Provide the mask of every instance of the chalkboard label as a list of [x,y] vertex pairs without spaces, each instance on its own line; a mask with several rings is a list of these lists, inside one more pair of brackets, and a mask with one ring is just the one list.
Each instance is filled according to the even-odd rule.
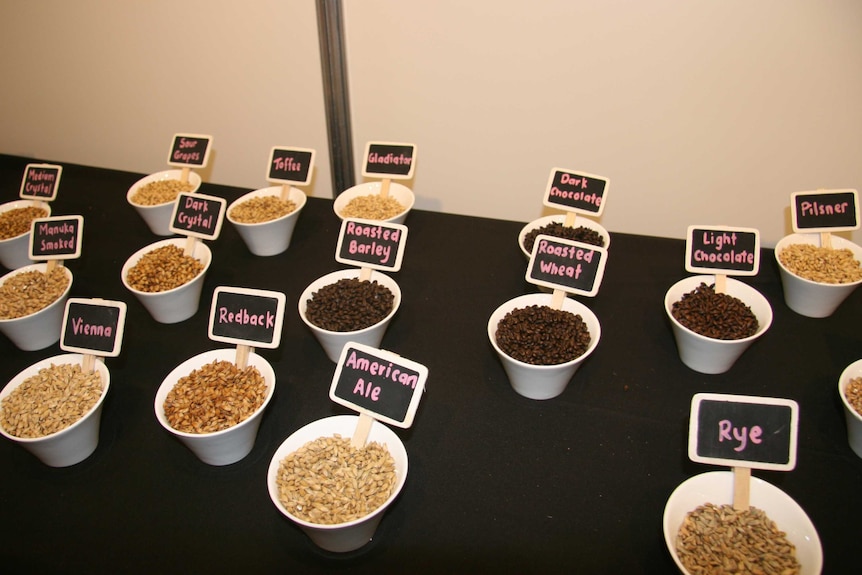
[[362,267],[380,270],[397,271],[401,268],[404,250],[406,245],[407,227],[403,225],[363,219],[348,218],[343,220],[338,240],[336,252],[336,260],[341,263],[356,265]]
[[273,183],[308,185],[311,180],[315,154],[315,149],[273,147],[270,154],[267,173],[267,180]]
[[530,283],[550,288],[587,296],[594,296],[598,291],[602,280],[607,259],[607,250],[601,247],[547,235],[539,235],[535,240],[525,278]]
[[222,198],[195,193],[180,192],[175,203],[169,230],[177,234],[196,237],[203,239],[216,239],[221,231],[226,205],[226,200]]
[[81,253],[83,222],[83,216],[56,216],[52,217],[35,219],[32,223],[29,246],[29,258],[34,261],[75,259],[80,257]]
[[207,135],[187,134],[176,134],[173,139],[169,154],[168,165],[178,167],[201,168],[206,167],[209,157],[212,140],[212,136]]
[[62,172],[62,166],[49,164],[28,164],[25,169],[19,196],[23,199],[29,199],[45,201],[51,201],[55,199],[58,191],[59,183]]
[[689,429],[689,456],[691,460],[703,463],[773,470],[791,470],[795,467],[798,429],[798,404],[792,400],[773,398],[704,393],[698,393],[692,399]]
[[214,291],[209,320],[209,336],[211,340],[241,345],[266,348],[275,348],[280,345],[286,299],[285,294],[279,292],[233,287],[217,287]]
[[601,176],[580,172],[576,172],[559,168],[553,168],[550,175],[543,200],[544,205],[583,214],[600,215],[603,210],[609,187],[609,179]]
[[760,261],[760,238],[758,230],[750,228],[734,228],[722,226],[689,226],[687,234],[685,268],[690,272],[711,274],[720,273],[724,275],[752,276],[758,274]]
[[413,177],[417,150],[415,144],[383,142],[368,142],[365,151],[362,175],[366,177],[380,177],[392,179],[409,179]]
[[62,327],[60,346],[63,350],[82,354],[114,357],[119,355],[123,336],[127,308],[125,302],[96,299],[70,298],[66,303]]
[[860,213],[857,190],[851,189],[842,189],[840,190],[826,190],[792,193],[791,197],[792,227],[794,232],[798,233],[833,232],[854,230],[860,228]]
[[425,366],[392,353],[349,341],[343,348],[330,389],[330,398],[335,402],[360,412],[364,412],[371,415],[376,419],[403,428],[411,427],[426,382],[428,371]]

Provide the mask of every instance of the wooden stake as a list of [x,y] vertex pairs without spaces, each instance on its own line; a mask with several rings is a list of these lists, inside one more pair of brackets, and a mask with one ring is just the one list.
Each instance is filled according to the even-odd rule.
[[181,170],[181,174],[180,181],[184,183],[188,182],[190,174],[190,168],[188,167],[183,167]]
[[196,238],[193,236],[187,236],[186,242],[184,250],[184,255],[189,256],[193,256],[194,251],[196,246]]
[[751,468],[747,467],[733,467],[733,474],[734,483],[733,490],[733,505],[734,509],[742,511],[749,509],[750,503],[750,488]]
[[235,363],[238,369],[245,369],[248,364],[249,355],[254,351],[253,347],[247,345],[239,344],[237,346]]
[[380,194],[380,198],[388,198],[390,185],[391,180],[387,178],[384,178],[381,183]]
[[567,293],[563,290],[555,289],[552,297],[551,308],[557,310],[561,310]]
[[84,373],[91,374],[95,371],[95,356],[91,354],[84,354],[82,358],[82,370]]
[[821,243],[821,247],[829,249],[832,249],[831,232],[821,232],[820,235]]
[[280,198],[282,201],[286,201],[289,199],[290,191],[290,185],[288,184],[282,184],[281,189]]
[[715,279],[715,293],[726,293],[726,274],[716,274]]
[[571,212],[567,212],[565,219],[564,225],[567,227],[574,227],[576,220],[576,214],[577,213],[569,211]]
[[363,412],[360,412],[358,422],[351,440],[351,446],[356,449],[364,448],[374,419],[369,415]]
[[58,264],[58,260],[47,260],[46,265],[46,273],[50,273],[56,268]]
[[371,268],[363,267],[364,268],[360,268],[359,282],[360,281],[370,281],[372,273],[372,269]]

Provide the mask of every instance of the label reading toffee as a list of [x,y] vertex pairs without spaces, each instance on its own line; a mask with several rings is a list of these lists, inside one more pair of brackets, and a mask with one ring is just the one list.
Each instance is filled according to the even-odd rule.
[[273,147],[270,155],[267,172],[267,180],[275,183],[308,185],[311,180],[315,154],[314,149]]

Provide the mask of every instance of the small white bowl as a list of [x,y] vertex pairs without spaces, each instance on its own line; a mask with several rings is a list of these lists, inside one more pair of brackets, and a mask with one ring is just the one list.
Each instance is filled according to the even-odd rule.
[[267,386],[267,394],[261,406],[250,417],[231,427],[217,432],[196,434],[179,431],[170,425],[165,415],[164,404],[168,394],[175,386],[180,378],[187,376],[193,371],[217,360],[235,363],[237,348],[227,348],[205,352],[192,357],[179,365],[166,376],[157,391],[154,404],[156,417],[161,425],[178,439],[202,461],[210,465],[219,466],[232,464],[246,457],[253,448],[263,413],[273,396],[276,380],[273,368],[264,358],[253,352],[249,354],[248,365],[256,367],[263,377]]
[[[350,201],[357,197],[369,195],[379,195],[382,184],[380,181],[373,181],[359,184],[341,192],[335,199],[333,203],[333,207],[336,214],[339,218],[344,219],[341,213]],[[394,181],[390,181],[389,196],[398,201],[405,209],[401,213],[382,221],[399,224],[403,223],[414,204],[415,200],[415,196],[411,189]]]
[[[0,263],[9,270],[12,270],[35,263],[29,256],[30,231],[29,230],[15,237],[0,240]],[[0,213],[8,212],[15,209],[31,207],[40,207],[46,210],[45,218],[51,216],[51,208],[50,203],[31,200],[17,200],[0,205]]]
[[[780,530],[785,532],[788,540],[796,547],[796,556],[801,566],[800,575],[817,575],[822,571],[823,556],[822,545],[815,527],[803,509],[788,495],[776,487],[752,475],[750,486],[750,505],[764,511]],[[688,575],[677,554],[675,540],[679,529],[688,513],[707,503],[721,505],[733,503],[733,473],[729,471],[713,471],[694,476],[681,483],[670,496],[665,507],[663,517],[663,530],[666,546],[681,573]]]
[[[69,280],[67,287],[61,295],[52,303],[38,311],[22,317],[10,319],[0,319],[0,331],[7,337],[20,349],[24,351],[32,351],[46,348],[59,341],[61,335],[62,321],[65,310],[65,304],[70,292],[73,280],[73,273],[64,266],[59,266],[65,273]],[[29,265],[16,269],[0,278],[0,286],[13,276],[23,273],[33,271],[47,272],[47,263]]]
[[290,187],[287,199],[295,204],[296,208],[291,212],[275,219],[264,222],[254,223],[245,223],[234,220],[231,216],[231,211],[238,205],[253,198],[274,196],[281,197],[282,186],[272,186],[247,193],[231,203],[227,210],[226,217],[235,227],[252,254],[259,256],[270,256],[280,254],[288,248],[300,213],[306,203],[306,195],[298,188]]
[[842,373],[839,379],[839,392],[845,411],[845,418],[849,445],[856,455],[862,458],[862,415],[852,407],[848,400],[846,393],[847,388],[852,379],[862,378],[862,360],[857,360],[849,365]]
[[[110,384],[110,373],[101,358],[95,358],[95,370],[101,375],[104,391],[94,406],[76,422],[62,430],[39,438],[23,438],[11,435],[0,425],[0,434],[25,448],[47,465],[53,467],[66,467],[79,463],[91,455],[98,446],[101,412]],[[15,376],[0,393],[0,401],[31,377],[38,374],[41,369],[48,368],[52,365],[73,364],[81,364],[83,360],[82,354],[65,354],[47,358],[32,365]]]
[[[182,169],[172,169],[154,173],[143,178],[134,183],[127,192],[127,202],[135,209],[155,235],[162,236],[169,236],[174,235],[169,228],[175,202],[174,201],[153,205],[143,205],[134,203],[131,198],[140,188],[154,181],[169,180],[181,180]],[[190,170],[188,182],[192,184],[192,188],[188,193],[195,193],[200,187],[202,182],[199,174]]]
[[308,424],[291,434],[278,448],[273,456],[267,472],[267,487],[271,500],[279,511],[296,524],[318,547],[331,552],[346,552],[355,550],[365,545],[371,540],[384,513],[400,493],[405,483],[408,469],[408,459],[406,450],[402,441],[391,429],[377,421],[373,421],[367,441],[385,445],[395,462],[396,482],[388,499],[379,507],[367,515],[352,521],[330,525],[315,524],[304,520],[291,514],[280,502],[277,481],[278,472],[282,460],[308,442],[323,437],[330,437],[337,433],[348,440],[352,437],[359,419],[357,416],[341,415],[324,418]]
[[[538,229],[553,223],[565,224],[566,214],[556,214],[539,218],[525,225],[521,230],[518,237],[518,244],[522,252],[528,259],[531,253],[525,249],[524,245],[526,237],[531,231]],[[577,216],[575,221],[574,228],[584,227],[596,231],[602,238],[604,242],[603,248],[608,249],[611,240],[610,235],[606,229],[594,220],[586,217]]]

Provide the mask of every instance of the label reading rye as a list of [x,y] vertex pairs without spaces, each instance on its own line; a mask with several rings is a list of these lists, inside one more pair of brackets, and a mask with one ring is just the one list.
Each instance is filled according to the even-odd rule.
[[734,228],[722,226],[689,226],[687,233],[685,267],[689,272],[710,274],[719,273],[726,275],[752,276],[758,274],[760,259],[760,238],[758,230],[750,228]]
[[306,185],[310,183],[315,155],[315,149],[273,147],[270,156],[267,173],[267,180],[274,183],[297,184]]
[[209,157],[210,149],[212,141],[212,136],[208,135],[186,134],[176,134],[173,139],[169,154],[168,165],[178,167],[201,168],[206,167]]
[[49,164],[28,164],[25,168],[19,196],[23,199],[29,199],[45,201],[51,201],[55,199],[57,194],[60,179],[62,172],[62,166]]
[[285,294],[279,292],[233,287],[217,287],[214,291],[209,320],[209,336],[211,340],[241,345],[248,345],[252,347],[275,348],[280,344],[286,299]]
[[376,419],[404,428],[411,427],[429,372],[425,366],[390,352],[353,342],[348,342],[343,348],[330,389],[330,398],[335,402],[358,411],[368,413]]
[[601,215],[609,187],[609,179],[601,176],[557,168],[553,168],[550,175],[543,200],[544,205],[570,211],[594,215]]
[[69,298],[66,303],[62,327],[60,346],[65,351],[94,355],[116,357],[120,352],[127,308],[125,302],[97,299]]
[[203,239],[216,239],[220,232],[225,212],[226,200],[222,198],[195,193],[180,192],[176,200],[169,230],[178,234],[197,237]]
[[393,179],[409,179],[413,177],[417,150],[415,144],[403,143],[379,142],[369,142],[366,146],[362,175],[366,177],[378,177]]
[[79,258],[81,254],[83,223],[83,216],[56,216],[52,217],[35,219],[32,224],[31,230],[29,255],[31,260],[62,260]]
[[860,228],[860,213],[857,190],[852,189],[843,189],[839,190],[824,190],[804,192],[799,192],[791,194],[792,227],[794,232],[801,233],[829,232],[854,230]]
[[597,293],[601,283],[607,259],[607,250],[601,247],[547,235],[538,235],[535,241],[525,277],[528,282],[553,289],[559,289],[570,293],[593,296]]
[[692,397],[689,431],[689,456],[691,460],[703,463],[734,466],[744,463],[746,467],[773,470],[792,470],[795,466],[798,429],[798,405],[794,400],[706,393],[699,393]]
[[336,252],[336,260],[341,263],[351,264],[362,267],[380,270],[398,271],[401,267],[404,250],[406,245],[407,227],[403,225],[363,219],[348,218],[343,220],[338,240]]

